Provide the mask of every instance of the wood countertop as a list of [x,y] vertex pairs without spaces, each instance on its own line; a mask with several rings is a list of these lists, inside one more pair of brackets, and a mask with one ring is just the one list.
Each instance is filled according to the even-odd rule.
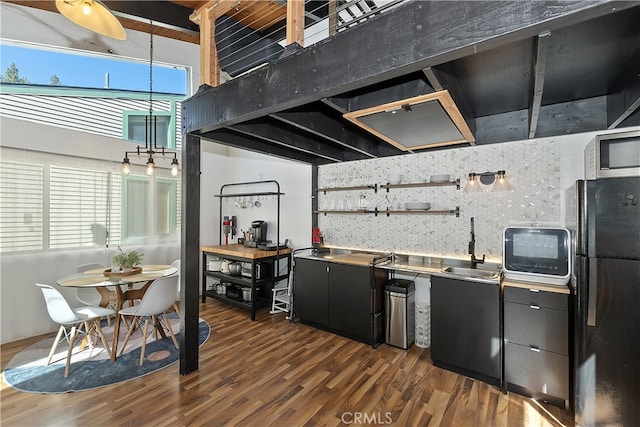
[[566,285],[560,286],[546,284],[542,283],[507,280],[503,280],[503,285],[506,287],[514,287],[526,289],[534,289],[547,292],[557,293],[569,295],[571,292],[570,288]]
[[278,254],[283,255],[292,253],[292,249],[288,248],[280,249],[279,251],[273,250],[264,250],[245,246],[241,244],[230,244],[226,245],[204,246],[200,247],[203,252],[220,255],[225,255],[251,259],[257,259],[277,256]]

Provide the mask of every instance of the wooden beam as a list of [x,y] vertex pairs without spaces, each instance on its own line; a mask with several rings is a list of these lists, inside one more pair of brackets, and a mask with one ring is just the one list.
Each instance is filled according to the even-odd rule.
[[202,135],[202,139],[223,145],[259,153],[284,159],[297,161],[308,164],[327,164],[336,162],[311,154],[299,151],[282,145],[272,144],[260,141],[245,134],[236,133],[225,129],[219,129]]
[[[432,66],[455,60],[479,52],[498,48],[532,37],[546,30],[550,31],[611,13],[611,3],[605,0],[557,2],[551,10],[546,2],[524,2],[520,1],[500,2],[406,2],[368,22],[336,35],[327,43],[321,43],[240,78],[233,80],[211,90],[200,92],[183,102],[185,113],[182,120],[188,132],[203,132],[253,119],[366,87]],[[619,10],[635,6],[635,2],[615,3]],[[474,19],[460,21],[459,16],[473,16]]]
[[632,59],[621,74],[608,96],[607,107],[607,115],[608,129],[614,129],[616,128],[635,113],[640,107],[640,51],[636,51]]
[[534,138],[536,134],[544,87],[544,81],[546,72],[547,56],[550,46],[551,32],[547,31],[539,34],[536,40],[536,50],[534,54],[533,75],[533,88],[532,101],[529,110],[529,129],[528,138]]
[[200,25],[200,85],[218,86],[220,83],[220,69],[215,39],[215,20],[212,8],[201,8],[191,15],[190,19],[196,22]]
[[182,149],[181,160],[182,164],[181,205],[182,228],[181,233],[181,268],[180,275],[181,287],[180,294],[181,302],[180,343],[180,374],[185,375],[198,370],[199,358],[199,310],[201,270],[200,263],[200,153],[201,144],[200,138],[195,136],[185,134],[185,144]]
[[287,14],[286,37],[286,44],[289,45],[295,43],[301,46],[304,46],[304,25],[305,21],[304,17],[305,9],[305,4],[304,0],[287,0]]
[[271,114],[269,117],[281,121],[304,131],[318,136],[331,142],[361,153],[369,157],[382,157],[403,154],[402,151],[390,145],[373,141],[349,129],[349,124],[343,121],[337,121],[326,115],[320,112],[310,111],[305,111],[301,112],[283,112]]

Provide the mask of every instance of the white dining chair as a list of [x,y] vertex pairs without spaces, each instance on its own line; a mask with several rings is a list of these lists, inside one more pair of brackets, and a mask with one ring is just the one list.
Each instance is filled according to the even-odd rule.
[[111,309],[107,308],[92,306],[79,307],[72,309],[62,294],[56,289],[49,285],[35,283],[42,290],[45,300],[48,313],[52,320],[60,325],[58,332],[48,356],[46,365],[49,365],[63,334],[68,343],[68,351],[64,376],[67,377],[70,369],[70,364],[73,348],[78,334],[85,334],[87,338],[87,342],[91,350],[93,349],[93,338],[92,334],[95,330],[99,336],[109,357],[111,355],[109,346],[105,336],[100,326],[100,321],[103,317],[108,316],[115,315],[115,311]]
[[[124,308],[119,311],[122,322],[126,322],[126,316],[131,316],[135,318],[131,323],[120,351],[120,355],[124,354],[128,342],[132,334],[136,328],[142,330],[142,343],[140,359],[140,365],[143,365],[147,339],[153,330],[160,331],[168,331],[176,348],[178,348],[178,344],[170,323],[166,318],[165,313],[175,302],[178,286],[179,275],[172,275],[154,280],[149,286],[138,305]],[[153,329],[149,331],[149,325],[151,319]],[[144,324],[141,322],[144,318]]]
[[[116,291],[111,287],[100,287],[101,289],[91,286],[93,287],[75,287],[76,298],[80,303],[89,306],[102,306],[104,303],[107,308],[116,309],[117,301]],[[77,267],[77,272],[80,273],[96,269],[103,269],[104,265],[97,263],[85,263],[87,264],[82,264]],[[111,319],[108,315],[107,320],[109,327],[111,324]]]

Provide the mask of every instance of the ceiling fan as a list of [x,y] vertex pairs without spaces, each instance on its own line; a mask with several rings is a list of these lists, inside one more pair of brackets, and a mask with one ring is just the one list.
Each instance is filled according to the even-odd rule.
[[61,14],[73,22],[94,32],[119,40],[126,40],[126,34],[121,24],[108,8],[98,0],[55,0],[56,7]]

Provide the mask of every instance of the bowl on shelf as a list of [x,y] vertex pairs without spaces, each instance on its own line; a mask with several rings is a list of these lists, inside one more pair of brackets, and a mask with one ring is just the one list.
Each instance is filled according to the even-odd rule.
[[405,209],[408,210],[429,210],[431,206],[430,203],[422,202],[409,202],[405,203]]
[[397,185],[401,183],[403,178],[402,174],[396,173],[389,175],[388,180],[389,184],[393,185]]
[[450,175],[448,174],[441,174],[437,175],[431,175],[430,178],[430,182],[435,183],[439,183],[448,182],[450,179]]

